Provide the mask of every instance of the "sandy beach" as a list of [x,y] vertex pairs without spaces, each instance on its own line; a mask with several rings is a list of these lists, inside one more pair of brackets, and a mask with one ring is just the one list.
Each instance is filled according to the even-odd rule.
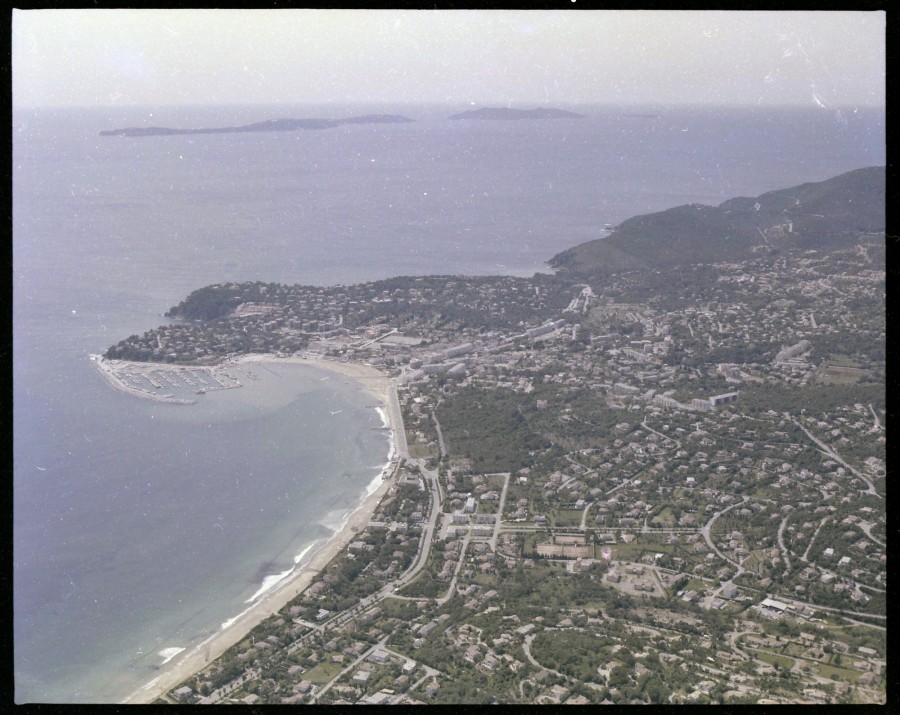
[[[186,650],[161,667],[159,675],[123,700],[122,703],[134,704],[151,702],[193,675],[247,635],[249,631],[272,614],[277,612],[309,586],[321,570],[364,529],[378,505],[393,483],[392,479],[383,479],[378,488],[366,497],[347,519],[342,529],[320,548],[303,568],[285,579],[239,616],[229,627],[218,631],[199,644]],[[402,425],[390,403],[390,378],[371,366],[294,357],[283,358],[266,355],[249,355],[236,359],[240,362],[272,362],[302,364],[324,370],[359,381],[366,391],[381,402],[389,419],[394,445],[406,445]]]

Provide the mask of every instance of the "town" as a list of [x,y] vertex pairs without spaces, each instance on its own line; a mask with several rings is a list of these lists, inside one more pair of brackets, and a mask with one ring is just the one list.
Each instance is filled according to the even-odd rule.
[[564,276],[409,278],[330,288],[231,283],[203,288],[171,312],[187,319],[121,342],[106,357],[204,365],[249,351],[368,363],[390,373],[397,388],[409,446],[393,475],[390,490],[368,526],[299,598],[162,700],[167,702],[396,703],[503,702],[563,703],[882,702],[885,696],[886,553],[885,548],[884,265],[877,236],[842,251],[761,251],[749,261],[698,266],[677,276],[685,291],[671,290],[672,275],[631,271],[591,284],[567,283]]
[[[792,221],[759,231],[760,240],[718,260],[577,271],[557,260],[553,275],[408,277],[331,287],[226,282],[197,290],[166,314],[173,322],[108,348],[103,364],[126,390],[188,403],[182,396],[239,385],[237,358],[255,353],[364,364],[388,374],[404,431],[385,496],[370,520],[300,595],[158,701],[206,703],[881,703],[886,699],[885,266],[883,233],[835,229],[817,249],[809,229],[799,241],[797,227],[824,216],[793,214]],[[799,203],[777,191],[765,207],[778,217]],[[653,219],[677,227],[684,207]],[[583,246],[570,252],[590,267]]]

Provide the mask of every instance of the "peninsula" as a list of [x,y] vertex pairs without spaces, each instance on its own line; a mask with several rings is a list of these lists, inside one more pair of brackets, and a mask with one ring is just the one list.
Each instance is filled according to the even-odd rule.
[[135,362],[173,369],[191,367],[190,380],[224,388],[232,385],[220,367],[256,352],[381,374],[397,446],[394,468],[383,483],[383,498],[360,511],[357,533],[343,535],[309,573],[238,624],[212,651],[175,656],[130,703],[571,703],[883,703],[886,699],[886,483],[884,167],[869,167],[824,181],[725,202],[718,207],[686,206],[623,221],[607,238],[577,246],[551,259],[556,273],[521,276],[420,276],[329,287],[229,281],[199,289],[167,312],[179,321],[121,341],[106,351],[104,368],[127,365],[124,387],[136,392],[168,391],[177,377],[136,369]]

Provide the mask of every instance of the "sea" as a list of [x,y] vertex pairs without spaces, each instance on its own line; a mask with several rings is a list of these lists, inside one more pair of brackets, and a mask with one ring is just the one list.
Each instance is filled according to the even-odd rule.
[[[759,108],[566,106],[584,118],[529,121],[450,121],[448,116],[473,106],[389,105],[50,108],[13,110],[13,536],[15,701],[63,703],[117,702],[156,676],[161,665],[225,627],[267,589],[307,561],[366,495],[387,459],[388,440],[372,398],[351,380],[302,366],[251,366],[255,378],[239,389],[206,394],[193,405],[160,404],[113,390],[93,368],[88,355],[167,321],[161,315],[196,288],[228,280],[333,285],[420,274],[533,275],[558,251],[606,235],[604,227],[635,215],[689,203],[714,204],[885,163],[885,112],[866,108]],[[136,126],[201,127],[232,126],[281,117],[348,117],[372,113],[405,114],[412,123],[347,125],[325,130],[143,137],[99,136],[102,130]]]

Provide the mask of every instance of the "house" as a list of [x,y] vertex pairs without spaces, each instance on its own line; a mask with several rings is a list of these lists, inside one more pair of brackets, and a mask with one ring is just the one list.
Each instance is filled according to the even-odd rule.
[[172,695],[178,700],[182,701],[188,698],[193,692],[191,688],[187,686],[183,686],[173,691]]
[[360,703],[367,704],[372,704],[377,705],[382,704],[386,704],[389,699],[393,696],[393,693],[389,693],[385,691],[380,691],[364,698]]

